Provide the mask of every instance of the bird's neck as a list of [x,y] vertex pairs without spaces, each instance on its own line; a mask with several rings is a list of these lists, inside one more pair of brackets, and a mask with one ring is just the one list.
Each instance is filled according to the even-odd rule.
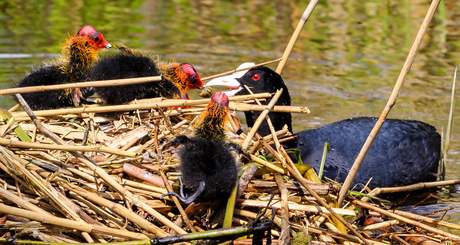
[[159,69],[163,77],[168,80],[172,82],[180,91],[182,96],[190,90],[187,85],[188,78],[186,74],[181,70],[180,64],[176,63],[171,63],[173,64],[163,64],[159,66]]
[[196,127],[195,136],[203,138],[215,138],[219,139],[224,140],[225,136],[225,125],[228,118],[228,108],[222,108],[221,106],[211,103],[206,109],[200,116],[200,120],[197,122]]
[[66,41],[62,46],[63,49],[62,54],[64,58],[68,60],[67,65],[68,72],[74,73],[76,72],[85,73],[89,70],[91,66],[98,58],[98,48],[94,47],[88,42],[86,37],[78,36],[74,36]]

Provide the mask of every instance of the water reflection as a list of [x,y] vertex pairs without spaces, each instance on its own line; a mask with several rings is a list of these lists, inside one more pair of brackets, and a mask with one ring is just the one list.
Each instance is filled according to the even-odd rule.
[[[29,70],[61,52],[59,44],[69,35],[73,35],[82,25],[91,24],[102,32],[108,41],[156,53],[164,59],[191,62],[205,76],[233,69],[244,61],[261,62],[280,57],[308,2],[299,0],[279,1],[248,0],[244,1],[179,0],[169,1],[71,1],[30,1],[12,0],[0,4],[0,88],[10,87]],[[291,56],[282,74],[290,89],[294,105],[307,105],[312,111],[311,115],[294,115],[294,131],[312,128],[349,117],[378,115],[384,106],[431,1],[426,0],[386,1],[329,0],[320,2],[304,28]],[[450,100],[451,81],[455,66],[459,63],[459,6],[456,1],[442,1],[425,37],[422,46],[396,104],[389,116],[396,118],[409,118],[422,120],[434,125],[441,131],[446,127]],[[458,150],[460,133],[459,126],[455,125],[448,169],[448,180],[458,178],[460,156]],[[10,97],[0,97],[1,107],[10,107],[13,103]]]

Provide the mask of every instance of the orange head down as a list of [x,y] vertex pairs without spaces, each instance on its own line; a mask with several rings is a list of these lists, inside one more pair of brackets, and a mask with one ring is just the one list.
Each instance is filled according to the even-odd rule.
[[[111,48],[112,45],[104,39],[103,35],[90,25],[85,25],[73,36],[69,38],[61,45],[62,51],[60,61],[61,65],[60,66],[63,73],[73,74],[71,82],[80,82],[84,81],[92,64],[98,59],[98,50],[105,48]],[[80,98],[84,98],[80,89],[66,89],[66,95],[71,96],[73,101],[76,106],[80,104]]]
[[201,114],[196,127],[197,129],[195,133],[197,137],[208,138],[214,138],[223,139],[225,136],[225,124],[228,119],[228,111],[229,99],[225,94],[221,92],[216,92],[211,98],[211,100],[204,111]]
[[65,63],[69,64],[69,72],[72,72],[72,69],[89,69],[90,65],[97,60],[98,56],[98,51],[103,48],[111,48],[112,45],[104,39],[103,35],[99,32],[92,26],[86,25],[79,30],[75,35],[69,38],[61,45],[62,49],[62,57]]
[[189,91],[195,89],[200,88],[205,85],[201,80],[199,73],[195,69],[191,64],[185,63],[178,64],[177,62],[172,64],[168,64],[160,65],[159,68],[164,78],[172,81],[175,85],[180,91],[182,95],[183,95]]

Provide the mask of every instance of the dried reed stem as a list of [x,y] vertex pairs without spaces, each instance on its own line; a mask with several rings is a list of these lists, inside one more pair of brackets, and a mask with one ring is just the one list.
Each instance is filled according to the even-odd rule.
[[[454,185],[460,183],[460,180],[444,180],[446,181],[425,182],[418,183],[406,186],[380,188],[378,187],[372,190],[368,195],[372,196],[376,196],[383,193],[394,193],[407,192],[414,191],[427,188],[439,187],[440,186]],[[369,199],[365,197],[361,200],[365,202]]]
[[[313,227],[310,226],[306,228],[309,232],[316,234],[327,234],[338,239],[349,241],[357,243],[362,243],[362,239],[361,241],[359,237],[354,236],[340,233],[331,231],[328,229]],[[380,245],[388,245],[388,243],[380,242],[373,240],[369,239],[365,239],[365,240],[367,244]]]
[[390,220],[386,221],[369,225],[365,226],[359,229],[362,230],[366,231],[369,230],[374,230],[382,228],[388,227],[399,224],[399,221],[397,220]]
[[294,45],[303,27],[314,9],[319,1],[320,0],[312,0],[309,4],[301,17],[301,18],[289,42],[283,54],[281,62],[279,63],[277,69],[276,67],[276,72],[280,75],[288,59]]
[[[182,107],[203,106],[203,107],[209,103],[209,99],[205,99],[203,100],[168,100],[157,103],[150,103],[130,105],[104,106],[95,106],[72,108],[67,109],[45,110],[34,112],[37,117],[60,116],[70,114],[97,113],[116,112],[140,110],[149,110],[153,108],[178,107]],[[293,106],[275,106],[269,111],[272,112],[299,113],[307,114],[311,112],[307,107]],[[243,111],[262,111],[266,109],[266,106],[262,106],[230,102],[229,107],[230,110]],[[24,112],[14,112],[13,115],[17,121],[28,115]]]
[[26,142],[17,141],[0,138],[0,145],[9,147],[26,148],[33,148],[42,149],[57,150],[72,151],[95,152],[102,152],[114,154],[122,156],[135,157],[136,153],[103,146],[82,146],[60,145],[53,145],[40,143]]
[[[54,85],[31,86],[27,87],[12,88],[0,90],[0,96],[5,95],[16,94],[20,93],[20,94],[46,91],[73,88],[99,87],[118,86],[136,84],[152,82],[157,82],[162,80],[162,76],[151,76],[149,77],[144,77],[121,79],[107,80],[86,82],[70,83]],[[231,74],[238,71],[251,69],[251,68],[277,62],[282,60],[282,57],[274,60],[265,62],[243,69],[238,70],[234,70],[219,74],[203,78],[202,80],[209,80],[218,77],[226,75]]]
[[154,76],[150,77],[144,77],[124,79],[109,80],[101,81],[83,82],[73,83],[69,83],[54,85],[48,85],[12,88],[0,90],[0,96],[4,95],[29,93],[54,90],[72,88],[100,87],[115,86],[119,86],[123,85],[144,83],[151,82],[157,82],[162,80],[161,76]]
[[91,233],[98,233],[117,237],[121,237],[130,239],[135,240],[142,240],[149,239],[146,235],[139,233],[132,232],[96,225],[87,224],[79,221],[75,221],[63,218],[58,218],[53,216],[22,209],[23,208],[16,208],[8,206],[4,204],[0,204],[0,212],[15,215],[42,222],[68,228],[86,232]]
[[409,219],[388,211],[371,205],[358,200],[355,200],[351,202],[355,203],[354,204],[367,209],[378,212],[381,214],[385,215],[388,217],[399,220],[406,223],[437,234],[447,237],[451,238],[460,239],[460,237],[444,231],[438,229],[425,224],[420,223],[417,219],[417,221]]
[[395,104],[400,91],[404,83],[406,77],[414,61],[416,55],[420,47],[423,38],[434,14],[440,1],[441,0],[433,0],[416,37],[404,64],[399,76],[388,101],[378,120],[369,135],[359,153],[339,193],[338,205],[341,205],[346,196],[351,185],[363,161],[375,138],[382,126],[391,109]]
[[37,206],[18,196],[9,191],[2,188],[0,188],[0,196],[12,202],[21,207],[31,211],[48,215],[52,215]]
[[252,160],[269,168],[281,174],[285,174],[289,173],[287,171],[268,162],[253,155],[251,155],[251,160]]
[[280,192],[281,204],[281,234],[280,238],[281,244],[290,244],[290,234],[289,215],[288,194],[289,194],[283,179],[281,175],[277,174],[275,177],[276,182],[278,186]]
[[413,219],[418,221],[422,221],[428,223],[438,226],[442,226],[448,228],[459,230],[460,230],[460,225],[443,221],[438,221],[433,219],[426,216],[419,215],[399,210],[393,210],[394,213],[404,217]]
[[60,185],[81,196],[88,200],[101,206],[106,207],[121,216],[125,218],[144,229],[155,234],[160,237],[164,237],[169,235],[168,233],[151,223],[146,220],[128,209],[122,205],[118,203],[110,201],[84,189],[61,179],[57,179],[56,182]]
[[[331,214],[330,210],[327,209],[323,207],[319,207],[314,205],[305,205],[299,204],[289,203],[289,210],[296,210],[306,212],[310,212],[315,213],[322,212],[327,214]],[[241,206],[250,207],[261,207],[263,208],[267,206],[268,202],[268,201],[249,200],[247,199],[238,199],[237,201],[237,205]],[[335,211],[335,213],[342,215],[347,215],[356,216],[356,215],[353,210],[350,210],[338,208],[332,208],[331,210]],[[281,209],[282,208],[281,203],[275,203],[269,205],[269,208]]]

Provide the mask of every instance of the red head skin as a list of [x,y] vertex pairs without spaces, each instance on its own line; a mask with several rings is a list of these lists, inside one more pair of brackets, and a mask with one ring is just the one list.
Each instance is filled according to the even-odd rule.
[[87,25],[85,25],[78,31],[76,35],[79,36],[85,36],[91,44],[94,49],[97,50],[104,48],[110,48],[111,44],[105,40],[102,34],[96,30],[93,26]]
[[211,98],[211,102],[209,103],[213,102],[217,104],[222,107],[228,107],[229,103],[229,100],[226,94],[222,92],[216,92]]
[[199,74],[191,64],[187,63],[183,63],[181,64],[180,65],[181,69],[186,76],[188,77],[186,87],[190,90],[202,87],[203,85],[204,87],[204,83],[202,82]]

